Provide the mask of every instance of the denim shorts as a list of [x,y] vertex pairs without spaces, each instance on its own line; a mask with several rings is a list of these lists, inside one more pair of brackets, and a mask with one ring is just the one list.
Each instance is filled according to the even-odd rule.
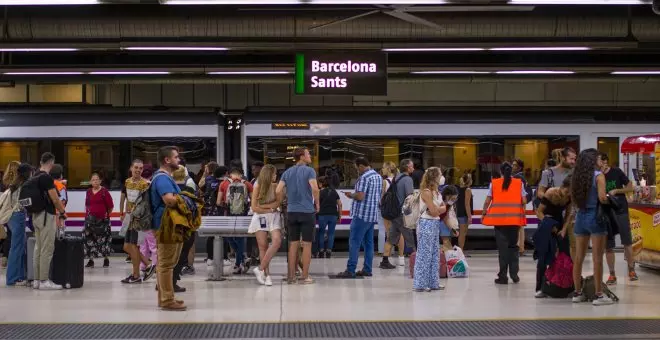
[[467,216],[463,216],[465,217],[457,217],[459,224],[460,225],[464,225],[468,224],[468,221]]
[[606,227],[602,226],[597,223],[597,208],[589,208],[587,209],[582,209],[577,212],[576,217],[574,229],[574,234],[580,236],[586,236],[593,235],[597,236],[602,235],[607,235],[608,231]]
[[451,236],[451,232],[449,227],[445,225],[446,224],[442,221],[440,221],[439,226],[439,233],[440,237],[449,237]]

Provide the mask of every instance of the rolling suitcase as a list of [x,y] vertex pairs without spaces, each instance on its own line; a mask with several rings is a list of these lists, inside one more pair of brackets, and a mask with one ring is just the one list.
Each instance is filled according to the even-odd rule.
[[62,285],[65,289],[78,288],[82,288],[84,281],[84,238],[65,235],[63,231],[58,231],[58,235],[55,241],[55,246],[50,271],[50,278],[55,284]]
[[34,267],[33,265],[34,251],[36,243],[36,238],[34,237],[30,237],[27,241],[27,262],[26,266],[27,270],[27,281],[33,281],[34,279]]

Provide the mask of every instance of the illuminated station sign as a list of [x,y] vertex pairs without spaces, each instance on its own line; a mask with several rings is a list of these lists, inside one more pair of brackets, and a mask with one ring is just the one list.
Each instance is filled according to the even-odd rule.
[[387,55],[383,53],[315,53],[300,53],[296,55],[295,84],[296,94],[321,95],[387,95]]

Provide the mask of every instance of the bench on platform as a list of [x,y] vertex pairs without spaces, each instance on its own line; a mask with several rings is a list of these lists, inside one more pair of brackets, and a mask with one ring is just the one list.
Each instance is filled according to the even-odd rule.
[[213,237],[213,269],[209,272],[208,281],[222,281],[226,280],[224,273],[223,255],[224,249],[224,237],[249,237],[254,235],[248,234],[248,230],[252,217],[250,216],[203,216],[202,223],[198,231],[198,235],[202,237]]

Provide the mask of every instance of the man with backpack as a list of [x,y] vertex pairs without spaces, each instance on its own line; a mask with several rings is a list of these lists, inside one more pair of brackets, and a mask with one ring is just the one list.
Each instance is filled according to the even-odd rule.
[[[253,187],[251,183],[244,179],[242,169],[238,168],[232,168],[230,172],[230,177],[219,185],[218,201],[225,207],[227,216],[247,216],[249,204],[248,199],[252,193]],[[234,274],[241,274],[247,272],[248,268],[245,267],[245,262],[244,255],[246,238],[242,237],[235,237],[228,240],[235,252],[236,257],[234,269]]]
[[[159,149],[158,154],[158,160],[160,164],[160,169],[153,174],[152,181],[149,190],[150,209],[152,216],[152,222],[153,230],[157,232],[160,230],[162,217],[167,207],[176,207],[177,203],[176,196],[180,193],[180,189],[173,179],[172,174],[179,166],[179,160],[178,149],[173,146],[167,146]],[[161,309],[168,311],[181,311],[186,309],[184,302],[176,299],[174,294],[173,271],[183,247],[183,243],[163,243],[159,242],[157,246],[158,260],[157,269],[158,287],[158,304]],[[137,203],[134,211],[138,211],[140,203]]]
[[[66,213],[65,208],[58,194],[53,178],[49,174],[55,163],[55,157],[51,152],[46,152],[41,157],[39,170],[27,181],[22,185],[19,200],[21,204],[31,216],[36,238],[33,260],[34,277],[33,288],[41,290],[59,290],[63,287],[54,283],[49,279],[49,275],[54,251],[56,231],[58,227],[63,228]],[[55,213],[59,211],[59,220]]]
[[[211,162],[206,166],[208,167],[209,175],[204,178],[204,184],[200,186],[203,191],[203,197],[204,203],[203,212],[203,216],[225,216],[224,206],[218,205],[218,197],[219,187],[228,177],[228,168],[225,166],[218,166],[216,162]],[[213,237],[208,237],[206,242],[207,260],[213,260]],[[227,251],[227,247],[225,247],[225,251]]]
[[[416,248],[413,231],[405,227],[402,212],[402,207],[403,203],[408,196],[414,193],[414,182],[411,176],[415,169],[413,161],[409,159],[403,159],[400,163],[400,174],[396,177],[385,195],[381,204],[382,209],[387,206],[396,204],[396,209],[385,209],[391,212],[392,216],[383,216],[391,221],[391,227],[385,247],[382,261],[379,267],[382,269],[394,269],[397,267],[389,262],[389,258],[392,248],[397,244],[399,239],[403,235],[405,246],[416,250]],[[386,210],[382,210],[382,214],[386,214]],[[394,202],[388,203],[389,199]],[[403,262],[403,259],[398,260]]]

